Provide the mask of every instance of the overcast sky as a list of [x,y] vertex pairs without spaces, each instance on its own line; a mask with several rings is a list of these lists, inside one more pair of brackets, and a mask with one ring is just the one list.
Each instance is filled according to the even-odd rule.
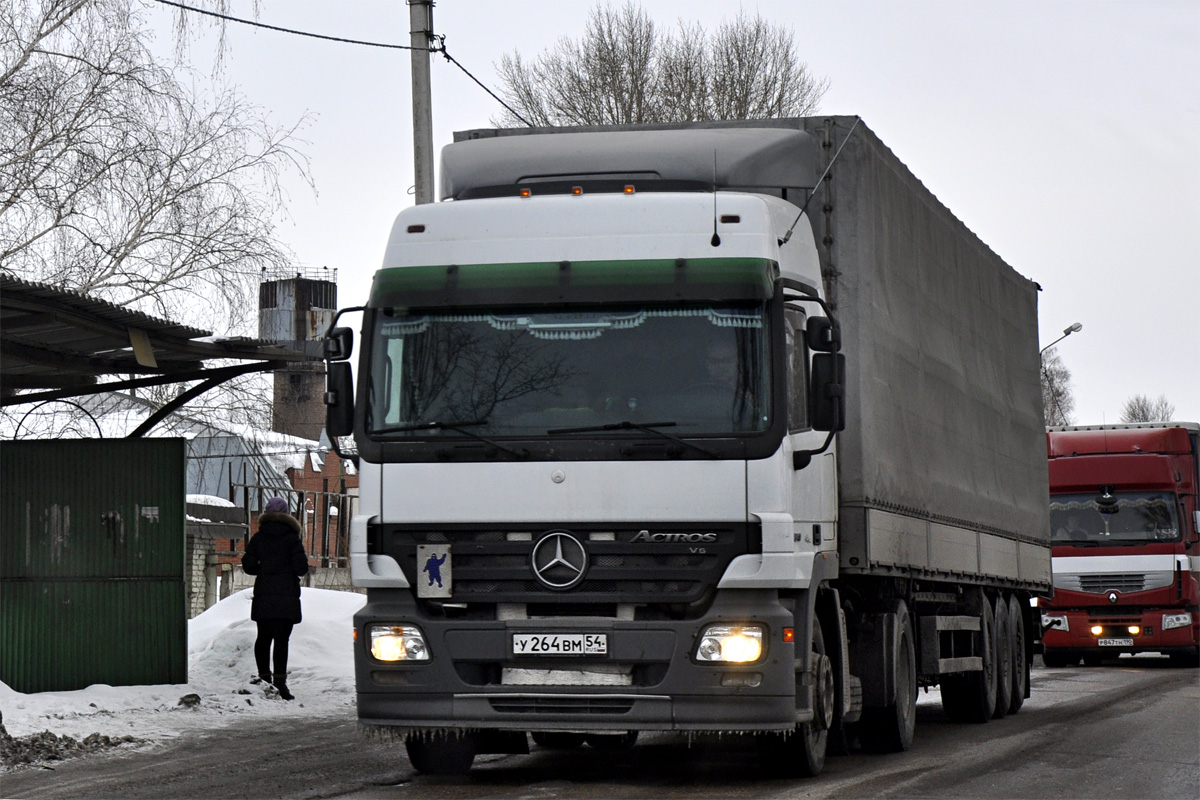
[[[811,71],[832,81],[820,113],[858,115],[942,202],[1018,272],[1040,284],[1040,342],[1047,346],[1075,321],[1084,328],[1057,345],[1071,374],[1078,424],[1115,422],[1130,395],[1167,396],[1179,419],[1200,421],[1200,72],[1200,0],[1006,0],[858,1],[759,0],[743,7],[790,27]],[[302,135],[318,194],[290,179],[290,214],[280,231],[302,266],[338,268],[340,305],[361,304],[380,261],[393,217],[413,201],[410,53],[328,42],[231,24],[223,76],[281,125],[312,115]],[[435,32],[444,36],[447,51],[482,82],[498,91],[495,66],[506,52],[533,59],[561,37],[579,38],[592,3],[560,0],[439,0],[434,11]],[[260,0],[258,22],[333,36],[407,45],[409,12],[403,0]],[[440,151],[455,131],[488,126],[502,109],[459,69],[437,55],[432,64],[434,144]],[[714,30],[738,5],[707,0],[644,0],[643,5],[658,23],[672,27],[680,17]],[[192,44],[188,59],[207,73],[213,46],[202,39]],[[171,10],[164,6],[149,11],[167,40]],[[253,19],[253,0],[232,0],[233,14]]]

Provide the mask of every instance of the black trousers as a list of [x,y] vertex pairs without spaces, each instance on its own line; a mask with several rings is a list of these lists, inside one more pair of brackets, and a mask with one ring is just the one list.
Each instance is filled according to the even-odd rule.
[[270,674],[272,661],[272,645],[274,673],[282,678],[287,671],[289,640],[294,624],[288,620],[278,619],[257,620],[257,629],[258,633],[254,648],[256,664],[260,674]]

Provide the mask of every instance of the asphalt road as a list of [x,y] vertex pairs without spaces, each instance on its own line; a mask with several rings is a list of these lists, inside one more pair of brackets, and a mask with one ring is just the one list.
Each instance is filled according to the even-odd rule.
[[574,751],[547,751],[534,746],[529,756],[480,756],[469,778],[437,778],[415,774],[401,746],[358,738],[353,718],[316,719],[309,725],[262,725],[191,737],[147,751],[92,756],[58,764],[54,770],[28,769],[0,775],[0,795],[7,798],[554,798],[913,798],[1200,798],[1200,670],[1169,667],[1165,659],[1123,659],[1116,665],[1033,671],[1033,694],[1018,715],[980,725],[959,725],[946,720],[935,695],[921,697],[915,743],[908,753],[880,756],[856,754],[829,758],[820,777],[804,780],[763,778],[753,745],[738,737],[692,741],[668,735],[644,736],[634,749],[616,755],[584,747]]

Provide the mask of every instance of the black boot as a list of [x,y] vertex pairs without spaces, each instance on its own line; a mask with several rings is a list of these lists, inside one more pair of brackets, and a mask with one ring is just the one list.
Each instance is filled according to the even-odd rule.
[[290,700],[294,699],[294,695],[288,689],[286,682],[286,672],[274,673],[273,684],[279,692],[280,697],[284,700]]
[[264,683],[268,684],[272,684],[272,674],[264,670],[260,670],[256,676],[252,678],[250,682],[254,684]]

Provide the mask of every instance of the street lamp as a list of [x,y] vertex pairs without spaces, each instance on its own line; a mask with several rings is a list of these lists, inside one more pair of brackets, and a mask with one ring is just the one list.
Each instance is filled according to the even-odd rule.
[[1076,322],[1064,329],[1063,335],[1059,337],[1039,351],[1039,355],[1043,353],[1052,346],[1073,333],[1081,330],[1083,326],[1081,322]]

